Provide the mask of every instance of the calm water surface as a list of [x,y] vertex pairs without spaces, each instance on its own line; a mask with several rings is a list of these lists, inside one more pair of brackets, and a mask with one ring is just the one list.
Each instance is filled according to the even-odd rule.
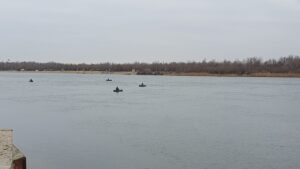
[[[111,169],[300,169],[300,79],[294,78],[249,78],[227,77],[176,77],[111,75],[112,82],[106,82],[107,75],[26,73],[2,73],[0,75],[0,128],[14,128],[14,142],[27,156],[29,169],[84,169],[88,168]],[[111,91],[118,85],[125,92],[117,94]],[[142,81],[148,85],[145,89],[136,86]],[[35,83],[27,83],[30,78],[34,79]]]

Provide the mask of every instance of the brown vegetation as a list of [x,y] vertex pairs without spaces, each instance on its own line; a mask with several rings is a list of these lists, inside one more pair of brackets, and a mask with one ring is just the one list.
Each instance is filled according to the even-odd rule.
[[164,74],[173,75],[207,75],[248,76],[287,76],[299,76],[300,72],[300,56],[289,56],[276,59],[272,59],[264,61],[260,59],[255,57],[249,58],[243,61],[227,61],[225,60],[221,62],[203,60],[202,62],[189,62],[153,63],[138,63],[140,62],[132,63],[117,64],[111,63],[87,64],[66,64],[51,62],[47,63],[25,62],[0,62],[0,70],[5,71],[15,70],[20,71],[99,71],[122,72],[128,72],[135,70],[137,74],[143,74],[160,75]]

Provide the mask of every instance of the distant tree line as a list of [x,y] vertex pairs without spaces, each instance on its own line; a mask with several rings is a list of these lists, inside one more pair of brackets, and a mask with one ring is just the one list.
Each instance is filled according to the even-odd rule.
[[130,71],[135,70],[139,74],[162,74],[166,72],[185,73],[199,73],[224,74],[248,74],[265,72],[270,73],[300,73],[300,57],[291,55],[287,57],[282,57],[278,59],[271,59],[264,61],[261,59],[256,57],[252,57],[242,61],[237,60],[235,61],[231,61],[225,60],[220,62],[212,60],[208,61],[204,60],[200,62],[182,62],[160,63],[156,62],[152,63],[138,63],[140,62],[119,64],[111,63],[87,64],[67,64],[51,62],[47,63],[27,62],[0,62],[0,71],[7,71],[11,70],[24,71],[109,71],[113,72],[120,71]]

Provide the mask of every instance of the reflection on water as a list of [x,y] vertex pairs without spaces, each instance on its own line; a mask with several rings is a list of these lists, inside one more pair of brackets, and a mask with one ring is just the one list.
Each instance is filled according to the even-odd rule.
[[[110,75],[112,82],[106,82],[107,75],[54,74],[38,73],[2,73],[0,75],[0,127],[14,129],[15,136],[14,141],[24,151],[28,158],[28,168],[37,169],[63,169],[70,168],[74,169],[93,168],[116,169],[197,169],[201,168],[212,169],[251,169],[255,168],[272,169],[300,169],[300,143],[300,79],[286,78],[248,78],[226,77],[179,77]],[[124,93],[113,93],[112,90],[117,86],[124,89]],[[144,89],[137,86],[142,82],[148,85]],[[31,77],[35,83],[27,82]]]

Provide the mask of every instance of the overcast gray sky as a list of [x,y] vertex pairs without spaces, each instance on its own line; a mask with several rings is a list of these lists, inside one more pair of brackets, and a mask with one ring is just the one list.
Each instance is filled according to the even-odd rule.
[[0,61],[9,59],[13,61],[36,61],[45,62],[50,61],[79,63],[84,62],[89,63],[108,62],[131,62],[136,61],[145,62],[162,61],[166,62],[173,61],[200,61],[205,58],[218,60],[229,59],[242,59],[253,56],[261,57],[265,59],[286,56],[290,54],[300,55],[300,0],[161,0],[36,0],[0,0]]

